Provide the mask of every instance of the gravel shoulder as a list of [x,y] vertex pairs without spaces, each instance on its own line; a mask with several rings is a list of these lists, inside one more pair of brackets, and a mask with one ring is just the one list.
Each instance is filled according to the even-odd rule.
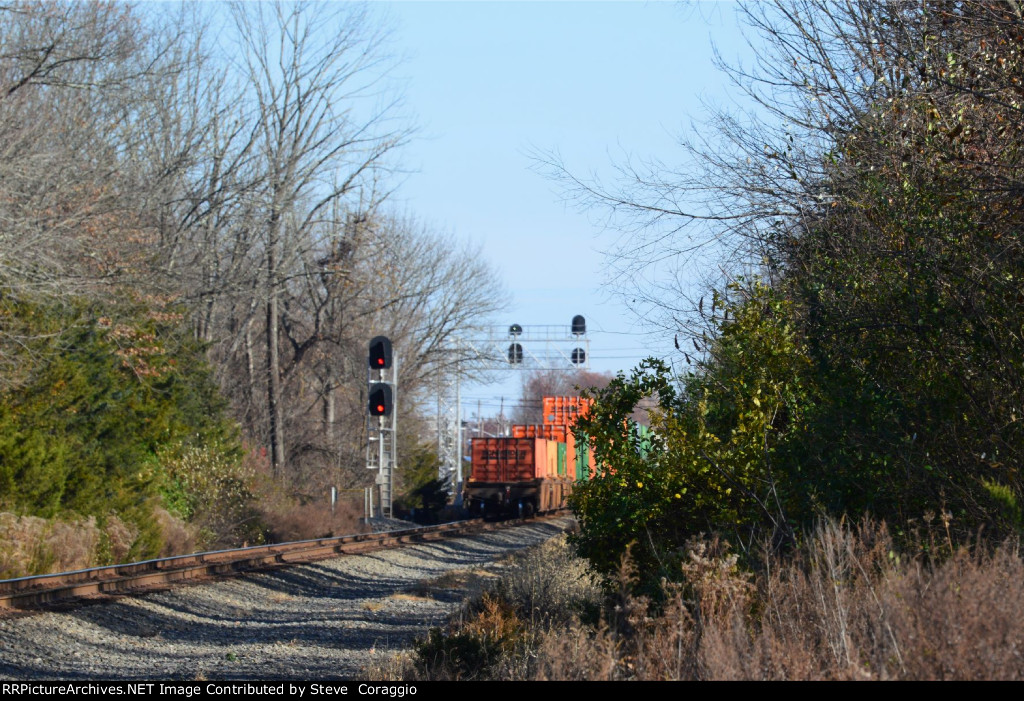
[[470,589],[489,577],[503,555],[543,542],[572,526],[571,516],[483,534],[341,558],[87,606],[61,612],[48,612],[0,621],[0,678],[7,680],[299,680],[352,679],[374,659],[407,648],[415,637],[444,622]]

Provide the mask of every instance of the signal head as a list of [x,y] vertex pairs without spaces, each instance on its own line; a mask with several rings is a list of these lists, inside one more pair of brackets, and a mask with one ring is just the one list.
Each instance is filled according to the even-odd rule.
[[369,346],[369,367],[372,369],[389,369],[392,365],[392,347],[390,339],[385,336],[377,336],[370,341]]
[[384,383],[372,383],[369,388],[368,411],[371,416],[390,416],[393,410],[393,395],[391,386]]
[[520,364],[523,360],[523,348],[521,344],[517,343],[513,343],[509,345],[508,352],[508,362],[511,364]]

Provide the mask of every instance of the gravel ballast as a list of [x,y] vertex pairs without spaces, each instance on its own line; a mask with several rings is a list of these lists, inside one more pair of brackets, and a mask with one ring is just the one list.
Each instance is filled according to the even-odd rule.
[[573,521],[569,517],[481,534],[340,558],[86,606],[60,612],[45,612],[0,621],[0,678],[7,680],[287,680],[354,679],[373,659],[408,647],[415,637],[444,622],[465,595],[461,590],[424,586],[424,582],[458,570],[491,570],[502,555],[543,542],[567,529]]

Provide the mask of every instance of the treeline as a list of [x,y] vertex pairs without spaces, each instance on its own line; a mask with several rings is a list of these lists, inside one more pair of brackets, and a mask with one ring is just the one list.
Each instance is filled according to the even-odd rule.
[[[720,139],[687,144],[689,167],[637,174],[630,191],[613,199],[595,183],[586,184],[589,204],[608,204],[646,232],[635,250],[660,240],[659,259],[682,253],[700,235],[714,240],[728,258],[725,279],[702,295],[664,297],[663,310],[676,319],[689,307],[689,326],[680,330],[676,343],[692,368],[677,380],[662,361],[649,361],[598,395],[598,405],[584,426],[608,471],[575,494],[582,551],[605,572],[612,572],[628,547],[651,589],[662,576],[678,579],[684,543],[698,533],[719,533],[741,548],[792,546],[821,515],[884,518],[899,540],[953,544],[1020,533],[1022,527],[1024,352],[1024,22],[1017,2],[803,2],[755,3],[743,10],[759,53],[757,65],[728,73],[755,103],[758,119],[719,113]],[[641,452],[622,427],[639,398],[651,395],[659,399],[651,420],[660,439]]]
[[[0,6],[0,509],[8,543],[31,521],[44,539],[49,523],[75,523],[95,530],[84,563],[160,554],[175,537],[200,547],[253,541],[268,536],[254,485],[294,503],[325,500],[328,488],[364,485],[366,341],[380,332],[391,336],[399,356],[407,445],[417,443],[415,407],[434,377],[449,337],[490,311],[500,298],[493,272],[469,250],[384,206],[412,129],[400,95],[391,89],[387,35],[370,7],[328,3],[141,5],[118,3],[17,2]],[[16,555],[5,553],[8,574],[43,568],[56,554]]]

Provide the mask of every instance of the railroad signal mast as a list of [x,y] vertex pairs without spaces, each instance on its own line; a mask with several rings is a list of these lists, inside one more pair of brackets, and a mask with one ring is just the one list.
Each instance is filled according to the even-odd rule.
[[397,417],[396,405],[397,385],[397,368],[390,339],[385,336],[377,336],[370,341],[368,363],[367,469],[376,470],[375,487],[378,494],[379,509],[374,510],[373,487],[367,491],[364,508],[367,518],[375,516],[391,517],[396,453]]
[[460,365],[463,360],[472,361],[476,366],[486,370],[529,369],[553,370],[558,369],[589,369],[590,343],[586,333],[586,321],[582,315],[575,315],[569,326],[559,325],[522,326],[518,324],[492,329],[485,335],[477,338],[458,340],[453,350],[455,359],[450,371],[439,377],[437,426],[439,469],[439,480],[448,485],[458,501],[461,492],[463,459],[462,451]]

